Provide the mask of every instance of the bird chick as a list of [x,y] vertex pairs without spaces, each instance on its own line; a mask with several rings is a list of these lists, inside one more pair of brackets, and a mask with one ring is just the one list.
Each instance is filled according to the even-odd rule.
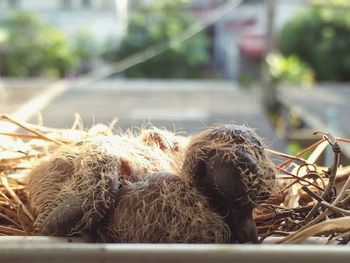
[[258,238],[256,226],[252,216],[252,212],[256,205],[267,199],[270,195],[274,186],[275,180],[275,175],[274,166],[265,153],[262,141],[255,132],[245,126],[231,125],[217,125],[206,130],[193,137],[185,150],[185,154],[182,169],[182,173],[191,178],[192,184],[196,186],[203,195],[207,197],[212,209],[221,215],[229,227],[231,235],[230,242],[237,242],[242,243],[249,242],[256,243]]
[[64,236],[84,233],[97,241],[108,242],[173,243],[214,243],[257,242],[257,231],[252,216],[252,211],[256,204],[267,198],[272,190],[275,176],[272,164],[265,154],[260,140],[254,132],[242,126],[220,125],[208,129],[193,137],[185,148],[172,147],[165,133],[152,131],[136,137],[110,136],[98,137],[64,147],[54,154],[51,159],[34,168],[30,175],[28,184],[30,207],[36,216],[35,227],[36,231],[43,234]]

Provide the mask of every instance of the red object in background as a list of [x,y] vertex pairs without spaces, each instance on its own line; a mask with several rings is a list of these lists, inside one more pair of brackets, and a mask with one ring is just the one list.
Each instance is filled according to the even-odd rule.
[[266,51],[267,47],[267,39],[266,35],[260,35],[244,34],[240,34],[239,39],[239,45],[241,49],[241,50],[247,57],[254,58],[259,58],[263,57]]
[[257,22],[256,18],[248,18],[243,20],[233,20],[227,21],[226,26],[227,30],[235,33],[239,41],[239,46],[243,54],[248,57],[253,58],[259,58],[263,57],[266,51],[267,47],[267,39],[266,35],[262,34],[252,33],[252,32],[256,31]]

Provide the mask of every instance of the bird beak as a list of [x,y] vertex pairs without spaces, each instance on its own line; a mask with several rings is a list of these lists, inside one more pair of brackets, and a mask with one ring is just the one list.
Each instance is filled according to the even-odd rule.
[[251,213],[247,215],[243,214],[236,214],[232,215],[233,219],[231,222],[231,241],[241,243],[250,243],[257,244],[258,242],[258,233],[256,225],[254,220],[253,219],[252,213]]

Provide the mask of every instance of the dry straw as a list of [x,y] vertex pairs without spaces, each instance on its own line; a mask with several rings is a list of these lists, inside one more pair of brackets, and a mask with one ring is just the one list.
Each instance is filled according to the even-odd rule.
[[[205,158],[205,152],[195,150],[201,140],[207,150],[226,149],[224,143],[211,140],[206,133],[196,136],[184,151],[195,151],[188,160],[182,154],[188,139],[168,134],[161,130],[146,130],[137,138],[129,133],[112,136],[111,127],[104,126],[88,131],[72,129],[52,129],[20,122],[6,115],[0,115],[0,119],[17,125],[23,130],[15,133],[1,133],[0,138],[0,235],[31,235],[40,232],[45,232],[45,227],[56,229],[56,225],[45,224],[45,216],[57,208],[57,203],[61,203],[70,198],[78,201],[84,196],[88,196],[87,202],[72,208],[75,213],[85,215],[79,222],[74,222],[63,232],[72,233],[78,232],[104,218],[107,235],[100,236],[97,232],[97,238],[104,240],[139,242],[146,239],[152,242],[223,242],[228,239],[229,232],[221,217],[209,210],[207,201],[191,187],[191,180],[187,180],[184,174],[190,174],[193,162]],[[264,200],[266,190],[271,191],[272,185],[269,176],[264,179],[258,178],[248,196],[247,202],[260,203],[254,214],[261,242],[269,236],[281,237],[280,243],[297,243],[313,236],[327,236],[326,243],[345,243],[349,242],[350,228],[348,216],[350,212],[350,168],[339,165],[339,143],[349,143],[348,139],[340,138],[333,139],[327,133],[323,138],[294,157],[264,148],[261,153],[261,146],[252,140],[250,144],[258,160],[267,154],[286,159],[275,166],[277,173],[276,190],[268,200]],[[116,179],[107,176],[117,169],[123,169],[130,174],[144,174],[144,178],[135,185],[130,175],[130,183],[115,195],[113,191],[120,183],[121,178]],[[322,167],[317,164],[317,157],[321,155],[324,148],[318,146],[326,143],[331,144],[334,154],[334,162],[332,167]],[[36,181],[35,176],[28,185],[27,178],[29,173],[40,174],[40,170],[50,171],[47,180]],[[158,233],[155,221],[167,223],[161,233],[168,234],[148,236],[150,232]],[[110,152],[109,148],[115,144],[123,144],[125,149],[115,148],[111,158],[106,158]],[[121,197],[108,216],[104,215],[105,208],[113,205],[116,197]],[[36,191],[36,187],[50,189],[50,195]],[[189,162],[186,169],[179,167],[180,159]],[[179,202],[187,202],[186,210],[179,210]],[[262,165],[264,171],[272,169],[271,163]],[[137,226],[138,218],[150,223]],[[229,162],[232,156],[224,154],[223,159]],[[130,216],[134,218],[134,223],[123,219]],[[151,173],[159,173],[153,179],[149,177]],[[145,213],[153,209],[162,213]],[[67,176],[72,168],[75,176]],[[32,187],[30,192],[31,202],[28,201],[28,191]],[[139,229],[136,236],[133,230],[135,226]],[[197,214],[196,220],[187,220]],[[310,154],[312,159],[306,158],[304,154]],[[178,228],[181,223],[181,231],[173,232]],[[228,137],[224,141],[229,142],[233,139]],[[72,197],[72,186],[76,194]],[[115,221],[119,227],[114,229]],[[90,202],[99,198],[99,202]],[[130,208],[129,203],[136,204]],[[240,154],[236,151],[231,154]]]

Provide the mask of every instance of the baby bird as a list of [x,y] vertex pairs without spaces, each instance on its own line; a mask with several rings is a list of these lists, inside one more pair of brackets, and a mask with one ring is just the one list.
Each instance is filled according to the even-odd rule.
[[169,132],[153,129],[144,131],[138,136],[115,135],[90,138],[61,148],[48,160],[35,167],[29,176],[28,186],[30,207],[35,217],[34,232],[49,235],[65,236],[72,235],[84,235],[97,242],[180,243],[257,243],[257,231],[252,215],[255,205],[269,197],[275,181],[275,174],[272,163],[265,154],[262,143],[256,134],[245,126],[229,125],[218,125],[210,128],[187,140]]

